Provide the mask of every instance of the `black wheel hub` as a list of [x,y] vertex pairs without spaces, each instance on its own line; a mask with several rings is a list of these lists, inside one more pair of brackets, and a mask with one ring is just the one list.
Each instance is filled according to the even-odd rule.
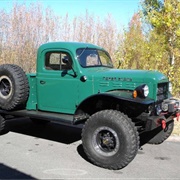
[[93,134],[93,140],[92,138],[93,145],[96,151],[102,155],[107,156],[112,156],[116,154],[119,149],[120,145],[119,139],[117,134],[116,131],[111,128],[106,126],[102,126],[102,127],[97,128]]
[[6,79],[2,79],[0,83],[0,92],[1,92],[3,96],[5,96],[9,95],[11,90],[11,86],[10,82]]
[[111,132],[104,130],[106,131],[103,131],[99,132],[99,136],[97,140],[99,145],[100,145],[101,149],[106,152],[110,152],[113,151],[116,145],[116,141],[114,136]]
[[5,100],[9,98],[12,94],[13,90],[12,92],[12,84],[11,80],[8,76],[4,75],[5,76],[1,76],[0,79],[0,98],[5,99]]

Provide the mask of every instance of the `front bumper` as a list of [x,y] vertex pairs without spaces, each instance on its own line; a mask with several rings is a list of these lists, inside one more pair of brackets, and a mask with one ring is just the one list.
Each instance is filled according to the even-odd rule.
[[166,128],[166,124],[168,124],[172,122],[176,119],[176,120],[180,120],[180,100],[174,98],[170,98],[163,101],[160,105],[156,106],[156,115],[154,116],[150,116],[147,118],[146,127],[146,131],[152,130],[160,126],[164,129]]

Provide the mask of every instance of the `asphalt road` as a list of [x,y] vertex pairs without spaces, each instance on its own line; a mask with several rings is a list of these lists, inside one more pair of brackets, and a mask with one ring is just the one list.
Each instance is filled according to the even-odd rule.
[[11,121],[8,123],[8,127],[11,131],[6,134],[0,136],[0,179],[75,179],[143,179],[180,179],[180,141],[169,140],[160,145],[144,145],[142,150],[140,150],[134,160],[125,168],[117,171],[109,170],[97,167],[89,162],[88,161],[83,151],[80,138],[81,138],[81,133],[80,129],[74,129],[74,128],[52,123],[45,126],[35,125],[29,120],[22,119],[22,120]]

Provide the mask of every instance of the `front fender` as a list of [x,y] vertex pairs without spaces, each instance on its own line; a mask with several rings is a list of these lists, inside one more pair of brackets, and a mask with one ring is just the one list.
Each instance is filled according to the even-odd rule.
[[113,105],[126,103],[126,105],[129,104],[131,104],[134,109],[138,109],[138,107],[146,107],[150,104],[154,103],[154,100],[147,97],[148,98],[138,98],[140,97],[134,98],[132,96],[132,92],[130,91],[120,91],[116,90],[118,91],[113,91],[102,93],[100,93],[90,96],[82,101],[77,108],[75,112],[75,115],[81,115],[86,117],[86,114],[91,115],[96,112],[105,109],[115,109],[117,108]]

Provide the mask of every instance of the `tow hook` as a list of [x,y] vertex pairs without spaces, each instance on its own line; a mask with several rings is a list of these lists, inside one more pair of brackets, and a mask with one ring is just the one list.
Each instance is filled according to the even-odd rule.
[[161,118],[157,120],[157,126],[161,126],[163,130],[165,130],[167,126],[166,120],[162,118]]
[[166,128],[166,121],[165,120],[161,120],[161,126],[163,130]]

